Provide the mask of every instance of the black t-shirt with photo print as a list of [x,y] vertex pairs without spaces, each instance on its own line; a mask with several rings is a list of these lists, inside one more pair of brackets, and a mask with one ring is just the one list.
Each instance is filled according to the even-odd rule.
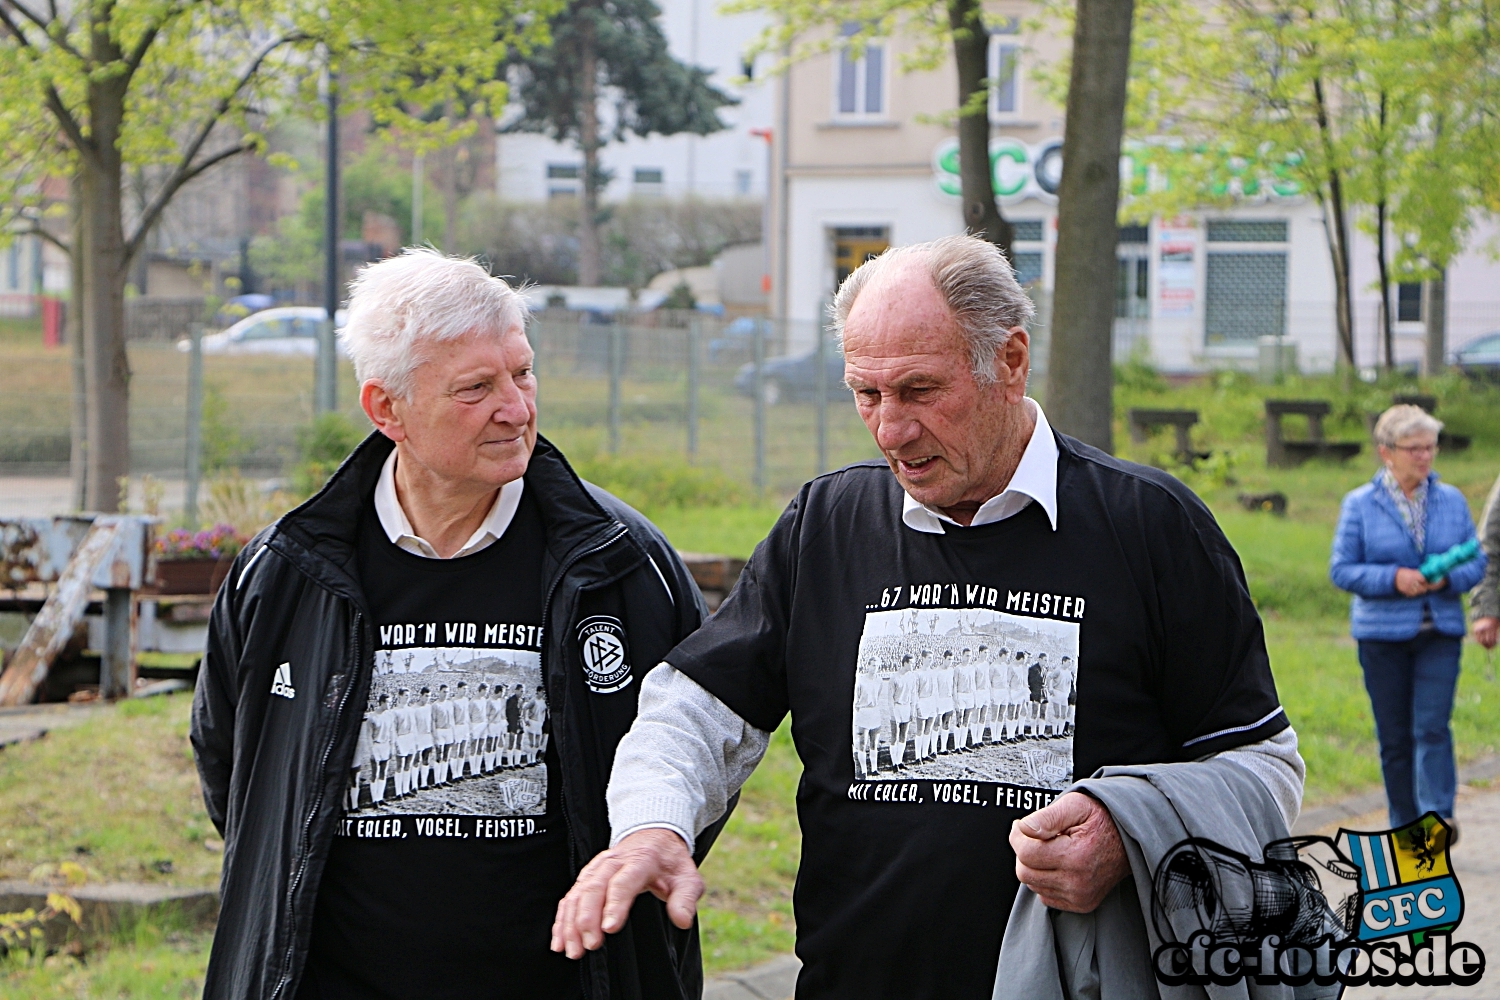
[[551,923],[571,880],[540,664],[544,525],[528,491],[503,537],[478,553],[445,561],[408,553],[388,541],[371,502],[360,523],[359,570],[377,638],[370,695],[345,796],[345,812],[318,890],[310,952],[298,1000],[498,1000],[581,996],[580,966],[549,950]]
[[1050,802],[1073,780],[1106,765],[1183,761],[1270,737],[1287,726],[1272,679],[1261,626],[1236,555],[1201,501],[1167,474],[1125,463],[1059,435],[1056,532],[1038,502],[1000,523],[927,534],[903,525],[901,487],[883,464],[864,462],[808,483],[754,554],[733,593],[705,625],[666,657],[756,727],[773,730],[788,713],[804,771],[797,797],[803,841],[795,904],[801,972],[797,997],[987,1000],[991,995],[1002,936],[1017,887],[1009,836],[1011,821]]

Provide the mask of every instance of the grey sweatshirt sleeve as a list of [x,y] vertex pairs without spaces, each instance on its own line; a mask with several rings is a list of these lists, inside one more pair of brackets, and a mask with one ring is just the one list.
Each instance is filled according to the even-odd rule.
[[1295,731],[1289,726],[1271,738],[1219,753],[1214,758],[1232,761],[1247,769],[1259,779],[1274,799],[1289,829],[1293,826],[1300,812],[1306,772],[1305,764],[1298,751],[1298,741]]
[[628,734],[619,742],[606,795],[611,827],[611,847],[633,832],[649,828],[665,828],[680,834],[692,850],[697,835],[723,815],[731,797],[739,790],[766,752],[771,734],[753,727],[695,681],[664,662],[645,675],[641,685],[637,716]]
[[1471,615],[1475,619],[1487,617],[1500,617],[1500,478],[1497,479],[1489,494],[1480,519],[1478,532],[1482,548],[1488,559],[1485,575],[1480,583],[1470,594]]

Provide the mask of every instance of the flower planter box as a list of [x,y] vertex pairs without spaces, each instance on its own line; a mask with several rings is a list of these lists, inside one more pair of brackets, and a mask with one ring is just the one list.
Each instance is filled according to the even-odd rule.
[[227,574],[232,562],[231,557],[220,558],[159,560],[157,564],[157,592],[164,595],[195,595],[214,594]]

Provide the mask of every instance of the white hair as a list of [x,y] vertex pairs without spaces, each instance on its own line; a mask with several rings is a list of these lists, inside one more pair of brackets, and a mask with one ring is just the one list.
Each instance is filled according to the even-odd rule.
[[974,380],[983,387],[995,383],[995,361],[1010,339],[1012,327],[1025,326],[1035,314],[1034,304],[1015,279],[1013,266],[993,243],[968,235],[956,235],[891,249],[859,266],[839,287],[831,308],[831,330],[842,340],[846,321],[858,295],[871,281],[911,258],[924,260],[931,280],[950,310],[967,344]]
[[347,322],[338,337],[354,364],[358,381],[379,380],[390,394],[410,399],[414,371],[427,360],[420,349],[423,343],[452,341],[471,335],[501,337],[518,323],[524,325],[529,313],[523,298],[502,279],[492,276],[474,260],[447,256],[432,248],[410,247],[398,255],[362,268],[351,284]]
[[1398,404],[1390,407],[1380,415],[1375,425],[1373,435],[1377,444],[1386,447],[1394,447],[1401,439],[1418,434],[1429,434],[1436,438],[1445,425],[1418,406],[1410,404]]

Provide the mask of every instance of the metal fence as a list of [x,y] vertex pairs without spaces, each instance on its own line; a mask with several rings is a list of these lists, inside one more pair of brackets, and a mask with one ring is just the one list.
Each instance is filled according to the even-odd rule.
[[[874,445],[840,384],[843,362],[833,339],[821,337],[814,324],[780,324],[757,318],[727,319],[694,312],[657,311],[614,322],[608,317],[549,310],[537,314],[528,332],[538,357],[540,430],[571,455],[616,454],[627,460],[692,463],[741,482],[749,495],[786,496],[818,472],[875,454]],[[260,479],[287,476],[298,457],[297,435],[313,420],[314,359],[309,355],[209,354],[202,358],[201,463],[205,475],[232,468]],[[68,475],[71,392],[71,350],[14,339],[0,341],[0,475]],[[140,339],[127,344],[131,368],[131,473],[182,480],[189,464],[190,357],[184,346],[166,339]],[[363,428],[351,365],[340,365],[339,408]]]
[[[661,310],[619,318],[551,309],[537,313],[528,333],[538,354],[540,429],[571,455],[615,454],[628,459],[686,462],[721,473],[769,496],[785,496],[818,472],[875,455],[874,446],[839,381],[842,366],[836,343],[820,336],[816,325]],[[262,480],[287,475],[298,458],[297,434],[314,419],[314,359],[309,355],[209,355],[203,359],[201,442],[204,474],[232,468]],[[40,337],[0,331],[0,475],[67,476],[72,389],[70,347],[44,347]],[[169,480],[185,478],[188,465],[189,354],[168,335],[131,339],[131,471]],[[1192,368],[1256,365],[1252,341],[1245,355],[1206,352],[1201,330],[1179,321],[1168,332],[1146,315],[1116,319],[1113,350],[1118,362],[1140,354],[1174,371],[1173,350]],[[1293,302],[1285,305],[1285,336],[1302,346],[1298,364],[1315,368],[1331,364],[1333,315],[1328,303]],[[1500,325],[1493,305],[1449,303],[1449,345],[1457,345]],[[1035,292],[1038,310],[1031,330],[1033,389],[1042,384],[1049,365],[1051,301]],[[1356,312],[1359,362],[1371,366],[1379,356],[1375,308],[1363,301]],[[1395,334],[1398,362],[1410,363],[1422,353],[1421,324],[1403,321]],[[352,369],[343,361],[339,381],[339,409],[364,428]]]
[[696,313],[658,311],[617,322],[550,310],[536,317],[529,334],[537,354],[541,430],[570,450],[660,459],[680,458],[717,471],[757,489],[784,495],[821,471],[875,454],[872,442],[841,384],[842,360],[836,343],[811,324],[782,324],[749,317],[732,321]]

